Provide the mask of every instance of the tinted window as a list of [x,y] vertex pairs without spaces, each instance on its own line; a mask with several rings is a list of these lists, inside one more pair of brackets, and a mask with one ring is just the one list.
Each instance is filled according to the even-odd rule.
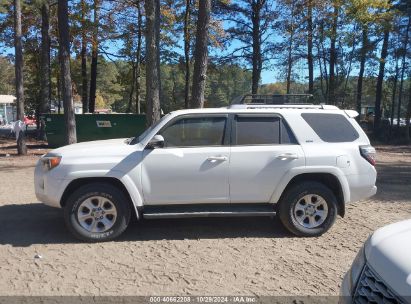
[[252,117],[236,116],[236,144],[241,145],[248,145],[271,144],[280,144],[280,117]]
[[165,138],[165,147],[179,147],[202,146],[215,146],[222,145],[224,140],[224,134],[226,122],[226,118],[222,117],[201,117],[197,118],[184,118],[177,121],[159,132]]
[[297,141],[293,133],[289,127],[285,124],[283,119],[281,119],[281,144],[297,144]]
[[351,142],[357,139],[359,136],[358,132],[356,131],[347,118],[342,115],[338,114],[307,113],[302,114],[302,116],[309,125],[323,141],[328,142]]

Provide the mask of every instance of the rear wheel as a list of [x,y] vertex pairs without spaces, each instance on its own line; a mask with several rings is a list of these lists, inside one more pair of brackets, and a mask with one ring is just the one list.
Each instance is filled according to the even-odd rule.
[[292,187],[286,192],[278,206],[278,212],[280,220],[287,230],[298,236],[319,236],[329,230],[335,221],[337,214],[337,201],[333,192],[323,184],[318,182],[303,182]]
[[78,239],[86,241],[108,241],[113,239],[120,235],[127,227],[130,220],[131,211],[126,197],[122,191],[110,184],[104,183],[93,183],[81,187],[74,192],[68,199],[65,206],[64,213],[65,221],[68,228]]

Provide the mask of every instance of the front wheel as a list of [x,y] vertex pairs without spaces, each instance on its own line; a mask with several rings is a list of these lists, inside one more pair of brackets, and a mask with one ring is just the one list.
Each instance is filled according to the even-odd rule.
[[280,220],[287,230],[298,236],[305,236],[309,237],[321,235],[330,229],[335,221],[337,214],[337,201],[333,192],[323,184],[318,182],[304,182],[295,185],[288,190],[283,197],[277,209]]
[[102,183],[93,183],[81,187],[74,192],[67,200],[64,211],[64,216],[66,224],[68,228],[74,236],[83,241],[108,241],[113,239],[120,235],[127,227],[130,220],[131,211],[126,197],[122,191],[110,184]]

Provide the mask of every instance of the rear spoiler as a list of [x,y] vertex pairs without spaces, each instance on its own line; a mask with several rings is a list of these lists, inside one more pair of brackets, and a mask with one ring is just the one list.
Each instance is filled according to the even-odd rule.
[[359,113],[357,111],[353,110],[344,110],[344,111],[348,117],[353,118],[357,117],[358,115],[359,117]]

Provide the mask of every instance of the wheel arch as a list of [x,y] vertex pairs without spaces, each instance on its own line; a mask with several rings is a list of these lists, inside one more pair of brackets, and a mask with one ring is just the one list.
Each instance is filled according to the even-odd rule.
[[137,219],[140,219],[139,214],[136,202],[134,201],[132,196],[131,196],[129,191],[122,181],[114,177],[81,177],[83,178],[78,178],[71,181],[68,185],[64,191],[60,200],[60,207],[64,208],[67,200],[71,193],[72,193],[78,188],[85,185],[95,183],[107,183],[114,186],[122,191],[127,198],[130,205],[131,210],[134,210],[134,213]]
[[302,173],[297,175],[292,178],[285,187],[282,193],[277,202],[281,201],[285,194],[290,188],[299,183],[305,181],[315,181],[323,184],[329,188],[333,192],[336,197],[337,201],[338,213],[343,218],[345,214],[345,201],[344,190],[338,177],[331,173],[323,173],[317,172],[315,173]]

